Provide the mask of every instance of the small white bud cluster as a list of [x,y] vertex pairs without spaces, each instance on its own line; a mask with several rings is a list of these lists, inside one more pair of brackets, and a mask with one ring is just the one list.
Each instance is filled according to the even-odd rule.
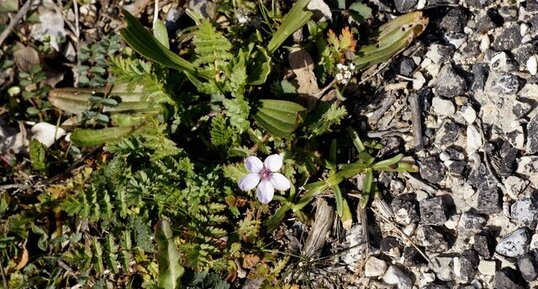
[[355,72],[355,66],[352,62],[347,65],[339,63],[337,66],[338,72],[335,77],[338,83],[344,84],[344,85],[348,83],[352,76]]

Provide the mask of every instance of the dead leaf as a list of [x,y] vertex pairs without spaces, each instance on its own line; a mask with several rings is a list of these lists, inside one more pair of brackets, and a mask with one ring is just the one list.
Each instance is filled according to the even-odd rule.
[[305,95],[313,95],[319,92],[320,90],[318,86],[316,77],[314,73],[314,64],[312,59],[308,52],[304,48],[292,48],[288,58],[290,66],[292,70],[296,76],[297,88],[297,93]]
[[28,46],[24,46],[26,47],[21,48],[14,52],[13,57],[14,57],[14,61],[18,68],[22,71],[26,72],[30,72],[32,66],[38,65],[40,64],[40,60],[38,52],[33,48]]
[[259,263],[260,259],[258,256],[250,254],[247,254],[243,256],[243,260],[242,267],[248,269],[252,268],[253,267],[257,264]]

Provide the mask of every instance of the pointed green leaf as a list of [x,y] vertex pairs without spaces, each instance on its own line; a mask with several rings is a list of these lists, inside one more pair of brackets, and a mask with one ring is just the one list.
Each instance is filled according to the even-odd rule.
[[153,29],[153,33],[155,37],[165,48],[169,49],[169,41],[168,32],[163,22],[159,20],[158,20],[154,22]]
[[144,27],[140,24],[136,18],[127,11],[123,10],[124,17],[127,23],[127,27],[120,30],[120,33],[122,37],[132,48],[143,56],[162,65],[197,76],[196,70],[193,64],[177,55],[162,44]]
[[385,61],[402,51],[417,37],[424,31],[428,23],[428,19],[420,12],[413,12],[398,17],[383,25],[372,35],[378,35],[372,44],[361,47],[359,51],[357,51],[356,56],[353,61],[357,68],[358,69],[362,69]]
[[132,127],[114,127],[99,129],[77,129],[72,133],[71,137],[71,141],[79,146],[95,146],[118,140],[131,134],[138,130],[140,128],[131,126]]
[[300,0],[295,3],[286,16],[285,16],[281,25],[277,31],[273,36],[267,47],[269,54],[272,55],[276,50],[285,40],[299,29],[305,25],[311,18],[313,16],[313,12],[307,9],[307,6],[311,0]]

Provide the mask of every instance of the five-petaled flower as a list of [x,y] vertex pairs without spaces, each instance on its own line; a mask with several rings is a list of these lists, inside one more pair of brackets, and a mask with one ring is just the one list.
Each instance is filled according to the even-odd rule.
[[281,156],[277,154],[273,154],[266,158],[263,163],[258,157],[252,156],[247,157],[244,162],[246,168],[249,173],[238,182],[239,188],[244,191],[248,191],[257,186],[256,195],[260,202],[266,204],[270,202],[274,195],[274,190],[284,191],[289,189],[291,185],[289,180],[285,176],[278,172],[281,168],[283,164],[283,160]]

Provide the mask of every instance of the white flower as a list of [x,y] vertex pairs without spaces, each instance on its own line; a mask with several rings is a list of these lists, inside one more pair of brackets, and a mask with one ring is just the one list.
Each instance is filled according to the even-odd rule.
[[346,84],[348,83],[348,79],[344,79],[340,82],[345,85]]
[[274,154],[267,157],[263,162],[258,158],[254,156],[247,157],[244,162],[246,168],[249,173],[238,182],[239,188],[244,191],[248,191],[257,186],[256,195],[260,202],[266,204],[270,202],[274,195],[274,190],[284,191],[289,189],[291,186],[290,182],[285,176],[278,172],[281,168],[283,164],[283,160],[281,156],[277,154]]
[[337,64],[337,69],[341,70],[345,70],[346,68],[346,66],[340,63]]
[[349,63],[349,69],[351,70],[355,70],[355,64],[353,63]]
[[344,78],[346,79],[350,79],[352,75],[353,74],[349,71],[345,71],[347,72],[344,72]]
[[335,76],[337,81],[342,81],[344,77],[343,76],[341,73],[337,73],[339,74],[335,74],[337,75]]

